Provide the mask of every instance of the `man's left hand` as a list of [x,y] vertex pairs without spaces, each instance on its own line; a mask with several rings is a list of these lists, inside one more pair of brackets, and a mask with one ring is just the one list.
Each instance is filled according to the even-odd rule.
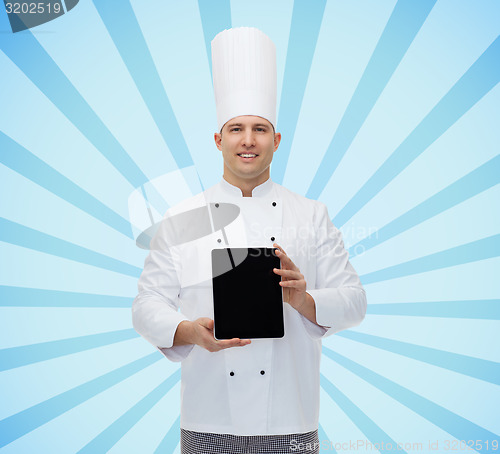
[[300,312],[302,307],[306,304],[306,300],[307,296],[306,291],[306,282],[303,275],[300,272],[300,270],[287,255],[283,249],[276,243],[272,245],[276,248],[276,255],[280,258],[281,264],[281,269],[274,268],[274,272],[282,277],[280,284],[283,288],[283,300]]

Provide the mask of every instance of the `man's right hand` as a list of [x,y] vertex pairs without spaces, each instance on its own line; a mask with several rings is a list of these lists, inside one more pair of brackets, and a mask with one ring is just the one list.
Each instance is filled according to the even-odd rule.
[[174,341],[173,345],[182,345],[195,344],[200,346],[211,352],[215,352],[226,348],[249,345],[252,341],[248,339],[242,339],[236,338],[224,340],[216,340],[213,333],[214,323],[212,319],[205,317],[196,319],[195,321],[182,321],[178,326],[174,337]]

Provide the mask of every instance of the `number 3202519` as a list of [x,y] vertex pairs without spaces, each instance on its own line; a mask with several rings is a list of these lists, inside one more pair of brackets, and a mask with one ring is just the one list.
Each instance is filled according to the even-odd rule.
[[61,4],[48,2],[47,3],[41,2],[17,2],[13,3],[5,3],[7,14],[42,14],[46,13],[50,14],[53,13],[57,14],[61,12]]

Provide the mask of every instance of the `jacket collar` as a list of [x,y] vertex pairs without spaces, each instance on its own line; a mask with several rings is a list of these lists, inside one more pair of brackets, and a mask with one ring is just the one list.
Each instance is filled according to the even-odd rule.
[[[274,183],[270,178],[263,183],[255,187],[252,192],[252,197],[264,197],[270,193]],[[237,197],[243,197],[241,189],[233,185],[228,182],[222,177],[220,184],[222,191],[227,194]]]

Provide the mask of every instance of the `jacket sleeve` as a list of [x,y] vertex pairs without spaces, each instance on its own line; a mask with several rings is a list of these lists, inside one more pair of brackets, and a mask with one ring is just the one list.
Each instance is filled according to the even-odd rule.
[[319,204],[316,213],[315,225],[316,239],[316,281],[307,292],[314,298],[316,309],[316,322],[324,328],[321,337],[325,337],[345,329],[359,325],[364,318],[367,304],[366,295],[358,275],[348,260],[348,253],[344,247],[341,233],[332,223],[325,205]]
[[194,345],[173,346],[174,337],[178,324],[189,319],[178,311],[179,305],[180,282],[179,277],[179,261],[176,257],[175,248],[169,248],[166,239],[165,222],[162,222],[159,229],[151,242],[151,250],[145,261],[144,269],[139,279],[138,286],[138,293],[132,305],[132,315],[133,327],[140,335],[157,348],[169,359],[173,361],[180,361],[187,357]]

